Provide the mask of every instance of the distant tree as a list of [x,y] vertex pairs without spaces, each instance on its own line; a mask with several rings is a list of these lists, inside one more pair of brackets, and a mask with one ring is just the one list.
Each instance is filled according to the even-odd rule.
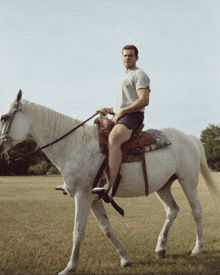
[[201,142],[203,143],[205,150],[208,164],[210,168],[211,169],[215,171],[220,171],[220,141],[215,138],[219,136],[220,136],[220,125],[218,126],[211,124],[209,124],[207,128],[201,132]]
[[5,157],[3,154],[0,159],[0,176],[6,176],[10,175],[9,166],[6,160],[5,161]]
[[58,174],[60,173],[58,169],[46,158],[44,159],[42,159],[34,165],[30,166],[28,172],[29,175],[37,175],[54,174]]
[[[10,162],[7,162],[4,156],[3,157],[0,161],[0,175],[36,175],[42,175],[48,173],[59,173],[58,169],[51,163],[44,153],[40,151],[40,152],[35,153],[30,155],[28,155],[19,160],[15,161],[11,160]],[[36,143],[31,137],[27,137],[24,141],[16,145],[9,153],[10,156],[15,158],[23,155],[37,148],[37,144]]]

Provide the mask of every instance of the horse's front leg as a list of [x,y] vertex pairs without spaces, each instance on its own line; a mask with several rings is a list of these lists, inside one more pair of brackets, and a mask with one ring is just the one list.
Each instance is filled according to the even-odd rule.
[[79,254],[81,242],[83,241],[85,232],[85,229],[89,213],[92,201],[92,199],[91,195],[84,192],[85,191],[80,191],[75,194],[75,219],[73,235],[73,246],[71,255],[70,260],[67,266],[63,271],[58,274],[61,275],[68,275],[73,274],[76,269],[77,269],[78,263]]

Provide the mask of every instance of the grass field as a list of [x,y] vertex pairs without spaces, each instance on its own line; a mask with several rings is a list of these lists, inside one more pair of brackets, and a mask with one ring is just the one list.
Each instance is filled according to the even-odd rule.
[[[200,179],[199,188],[199,196],[203,211],[203,233],[205,242],[202,255],[191,257],[189,255],[195,244],[195,225],[188,203],[178,182],[174,183],[172,191],[177,202],[180,207],[180,211],[169,235],[167,249],[167,257],[162,260],[156,260],[154,251],[156,246],[157,238],[165,219],[165,211],[155,194],[145,197],[130,199],[115,199],[125,211],[125,218],[121,217],[110,205],[106,205],[108,215],[115,233],[125,246],[133,263],[132,267],[124,269],[120,267],[120,258],[108,240],[101,231],[95,219],[91,214],[88,221],[85,238],[81,248],[79,265],[76,274],[185,274],[220,274],[220,217],[202,179]],[[64,268],[69,261],[72,245],[72,234],[74,222],[74,200],[68,196],[63,196],[62,193],[54,190],[55,186],[62,184],[61,176],[44,177],[0,177],[0,208],[1,212],[0,233],[0,274],[56,274]],[[220,184],[220,173],[212,173],[216,179]]]

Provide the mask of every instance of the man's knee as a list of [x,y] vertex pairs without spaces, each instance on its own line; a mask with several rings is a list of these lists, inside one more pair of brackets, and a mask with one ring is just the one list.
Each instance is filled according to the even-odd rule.
[[121,124],[118,124],[117,126],[116,124],[110,133],[109,138],[109,145],[112,146],[120,146],[124,143],[130,139],[132,132],[132,130],[130,130],[125,126]]
[[108,142],[110,147],[115,146],[121,146],[120,137],[120,133],[116,132],[117,133],[111,132],[109,136]]

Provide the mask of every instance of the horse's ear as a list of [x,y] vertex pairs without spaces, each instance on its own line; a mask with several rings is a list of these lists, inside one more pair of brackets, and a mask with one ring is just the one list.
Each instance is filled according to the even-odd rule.
[[17,111],[21,110],[21,103],[20,105],[22,96],[22,92],[20,89],[19,92],[18,92],[16,100],[14,101],[14,105],[13,106],[14,110],[18,110]]
[[22,96],[22,90],[20,89],[17,95],[17,103],[20,103]]

